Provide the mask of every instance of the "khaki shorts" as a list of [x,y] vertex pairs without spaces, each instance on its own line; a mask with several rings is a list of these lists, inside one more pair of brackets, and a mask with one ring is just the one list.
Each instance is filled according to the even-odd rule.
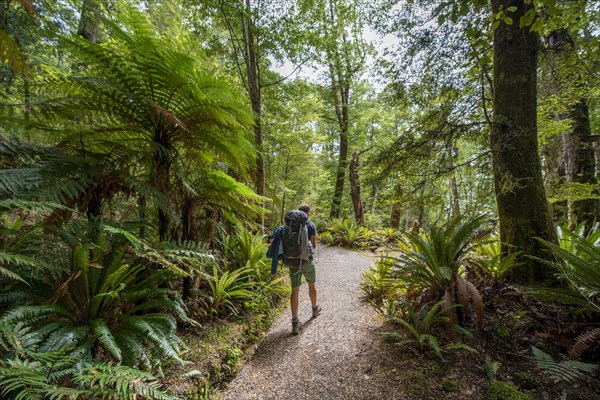
[[294,267],[289,267],[289,271],[291,282],[292,289],[293,288],[301,286],[302,280],[303,275],[308,283],[316,283],[316,267],[313,261],[310,260],[302,266],[300,270]]

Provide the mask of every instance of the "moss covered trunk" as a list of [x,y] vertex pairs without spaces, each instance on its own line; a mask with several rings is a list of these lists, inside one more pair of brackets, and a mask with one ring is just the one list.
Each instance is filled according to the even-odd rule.
[[[591,134],[588,105],[586,100],[582,99],[578,103],[574,105],[569,115],[573,121],[573,126],[572,133],[566,134],[564,138],[565,168],[567,181],[571,183],[578,184],[596,185],[595,168],[595,159],[594,152],[591,141]],[[569,220],[571,229],[573,229],[580,223],[586,221],[589,229],[598,219],[598,201],[595,199],[581,199],[583,200],[574,201],[569,204]]]
[[[500,8],[517,7],[512,16],[514,23],[509,25],[503,22],[494,30],[494,88],[493,105],[494,117],[491,132],[491,147],[493,154],[493,164],[494,182],[500,225],[500,237],[507,248],[522,250],[527,254],[544,258],[549,255],[533,237],[540,237],[552,241],[556,239],[551,221],[542,178],[541,165],[538,153],[536,112],[537,112],[537,60],[538,40],[536,34],[530,31],[528,27],[519,28],[519,19],[532,7],[521,0],[492,0],[494,14],[498,12]],[[516,282],[526,283],[551,279],[551,272],[539,263],[529,260],[525,266],[515,270],[513,277]]]

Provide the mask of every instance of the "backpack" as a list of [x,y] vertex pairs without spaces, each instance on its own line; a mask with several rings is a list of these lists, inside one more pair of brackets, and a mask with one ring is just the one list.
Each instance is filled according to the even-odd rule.
[[308,235],[306,225],[308,221],[308,217],[305,212],[298,210],[292,210],[294,211],[289,211],[285,217],[285,225],[282,230],[281,237],[283,245],[284,260],[284,264],[290,267],[294,267],[299,268],[307,261],[309,256],[308,251]]

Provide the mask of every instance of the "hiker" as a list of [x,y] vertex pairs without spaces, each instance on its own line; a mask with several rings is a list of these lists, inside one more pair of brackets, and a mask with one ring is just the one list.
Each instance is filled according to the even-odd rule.
[[310,298],[312,306],[312,318],[316,317],[321,313],[321,308],[317,301],[316,278],[316,269],[313,259],[316,246],[316,225],[309,220],[310,208],[309,204],[302,204],[295,210],[288,212],[285,218],[285,226],[278,228],[272,236],[277,242],[280,238],[281,245],[279,251],[274,249],[274,258],[278,258],[278,253],[282,253],[284,264],[289,268],[292,290],[291,296],[292,334],[296,335],[300,332],[301,324],[298,316],[299,308],[299,293],[303,275],[308,284]]

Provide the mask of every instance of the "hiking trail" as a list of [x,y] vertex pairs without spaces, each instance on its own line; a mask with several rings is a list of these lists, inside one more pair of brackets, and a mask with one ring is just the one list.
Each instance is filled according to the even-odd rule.
[[372,264],[373,258],[350,250],[333,247],[318,246],[316,254],[318,296],[323,309],[319,317],[312,319],[307,284],[303,282],[300,294],[300,319],[304,325],[301,333],[296,336],[291,335],[291,317],[289,308],[285,309],[259,344],[254,354],[222,394],[221,398],[233,400],[326,399],[403,399],[401,393],[393,389],[395,370],[387,363],[374,331],[382,325],[373,308],[364,301],[359,286],[362,272]]

